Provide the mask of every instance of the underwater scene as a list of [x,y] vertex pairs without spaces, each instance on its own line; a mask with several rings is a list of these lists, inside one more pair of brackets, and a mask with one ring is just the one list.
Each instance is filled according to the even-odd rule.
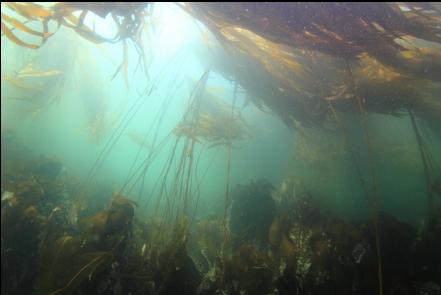
[[428,295],[441,294],[441,4],[433,2],[382,2],[360,3],[338,2],[245,3],[199,2],[159,3],[145,2],[1,2],[1,294],[57,294],[254,295],[314,295],[331,294]]

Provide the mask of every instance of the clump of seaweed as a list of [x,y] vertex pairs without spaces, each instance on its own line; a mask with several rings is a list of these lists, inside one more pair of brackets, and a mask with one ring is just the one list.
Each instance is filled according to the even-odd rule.
[[203,140],[209,143],[209,148],[221,145],[227,146],[231,145],[233,141],[249,138],[249,134],[248,127],[244,119],[238,116],[231,117],[232,106],[225,102],[214,94],[205,90],[200,99],[199,105],[194,107],[178,124],[173,131],[177,137],[185,137],[199,142]]
[[202,274],[219,267],[222,258],[220,245],[222,245],[224,239],[223,234],[222,222],[218,219],[203,219],[197,222],[196,227],[190,241],[191,241],[190,253],[194,261],[197,262],[197,266]]
[[[141,66],[147,75],[147,66],[142,36],[142,29],[145,23],[145,18],[149,13],[149,3],[145,2],[138,3],[134,2],[121,4],[117,2],[101,3],[79,3],[59,2],[52,5],[43,5],[35,3],[15,2],[2,3],[1,26],[2,36],[5,36],[16,45],[32,49],[38,49],[53,35],[58,31],[61,26],[69,28],[73,30],[80,36],[94,43],[98,44],[106,42],[115,43],[121,42],[123,51],[123,60],[117,69],[113,76],[114,78],[122,69],[127,87],[128,85],[128,51],[127,40],[132,41],[134,47],[139,55],[138,66]],[[114,36],[110,38],[102,36],[93,29],[88,27],[84,22],[88,14],[93,14],[105,19],[109,14],[117,30]],[[18,30],[24,33],[26,37],[32,36],[41,38],[40,43],[31,43],[26,39],[18,37],[13,30]],[[41,23],[43,29],[40,31],[30,25]],[[50,32],[50,23],[56,23],[56,28],[54,32]]]
[[19,70],[12,74],[2,74],[1,78],[2,84],[5,83],[14,90],[9,99],[25,102],[28,109],[32,115],[36,115],[47,109],[50,106],[54,105],[60,101],[65,80],[65,77],[63,72],[55,68],[43,70],[33,63],[29,63]]
[[90,217],[81,219],[80,222],[84,234],[74,236],[68,235],[63,236],[53,241],[46,241],[47,244],[42,253],[42,259],[46,262],[42,266],[39,277],[36,280],[36,288],[39,294],[69,294],[74,292],[82,285],[86,282],[100,276],[113,262],[121,257],[127,243],[127,239],[131,236],[132,230],[132,220],[134,216],[134,203],[122,195],[116,194],[110,204],[109,208]]
[[[71,28],[83,37],[95,43],[110,42],[117,42],[129,38],[134,38],[138,32],[143,21],[142,17],[147,4],[145,3],[131,3],[123,5],[119,3],[74,3],[60,2],[50,6],[45,6],[34,3],[9,2],[4,4],[7,8],[26,20],[22,21],[2,13],[2,31],[7,38],[18,45],[34,49],[41,47],[50,36],[54,34],[48,31],[48,22],[53,21],[58,24],[58,28],[62,25]],[[117,34],[112,38],[106,38],[99,35],[84,25],[84,21],[88,13],[93,13],[103,18],[110,14],[118,28]],[[19,39],[5,23],[9,23],[11,27],[29,34],[42,37],[41,44],[31,44]],[[43,26],[43,31],[39,32],[31,28],[25,24],[32,21],[40,22]],[[72,13],[77,11],[81,12],[79,18]]]
[[55,241],[53,247],[47,247],[42,256],[46,264],[40,270],[40,274],[36,281],[36,288],[37,294],[72,294],[83,283],[88,280],[91,280],[111,263],[114,257],[112,251],[94,251],[89,248],[82,246],[83,241],[80,237],[64,236]]
[[272,184],[262,179],[260,180],[251,182],[247,185],[237,186],[232,195],[232,202],[230,214],[229,225],[231,235],[233,251],[238,248],[243,244],[248,244],[253,243],[258,246],[264,248],[267,240],[268,232],[271,222],[274,216],[275,206],[274,202],[271,196]]

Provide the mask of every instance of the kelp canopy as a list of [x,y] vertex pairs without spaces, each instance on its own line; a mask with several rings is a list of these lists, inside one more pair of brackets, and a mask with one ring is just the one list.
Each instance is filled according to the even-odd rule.
[[[207,292],[198,294],[213,294],[215,289],[234,289],[235,293],[269,294],[271,290],[254,283],[267,281],[268,286],[280,279],[280,285],[287,285],[282,276],[297,282],[297,273],[305,277],[310,267],[311,286],[331,290],[319,280],[329,257],[344,271],[331,269],[343,279],[360,268],[371,277],[363,283],[350,282],[346,293],[376,284],[373,274],[378,273],[378,293],[394,289],[387,284],[397,276],[388,266],[412,253],[410,249],[390,258],[401,246],[414,244],[412,238],[400,240],[392,236],[381,214],[377,169],[365,114],[369,112],[397,116],[409,114],[420,152],[426,178],[429,230],[435,215],[432,190],[439,190],[438,169],[418,130],[413,114],[433,125],[438,132],[441,118],[441,12],[435,5],[406,3],[190,3],[176,4],[202,23],[218,39],[210,49],[209,65],[188,96],[188,106],[169,134],[161,140],[159,130],[176,91],[181,90],[179,79],[166,81],[167,92],[155,117],[149,122],[144,135],[125,131],[149,94],[158,97],[156,82],[167,76],[159,73],[121,117],[81,183],[68,184],[75,189],[45,189],[62,169],[62,164],[40,161],[24,181],[8,181],[2,197],[2,211],[14,209],[15,216],[2,214],[2,225],[12,241],[18,240],[19,229],[35,224],[35,234],[52,225],[53,216],[64,216],[63,227],[43,239],[53,244],[37,243],[38,235],[32,235],[26,245],[43,245],[41,269],[35,284],[23,284],[22,266],[28,268],[26,255],[17,255],[12,251],[1,251],[17,269],[10,278],[11,285],[37,287],[39,294],[55,294],[97,289],[101,293],[125,286],[125,291],[137,289],[136,293],[172,294],[168,287],[194,295],[200,280],[208,282]],[[289,178],[276,189],[265,181],[251,182],[230,196],[234,158],[232,151],[238,141],[255,137],[242,114],[249,98],[259,109],[272,109],[289,127],[339,127],[343,139],[338,158],[329,138],[301,136],[297,141],[296,154],[315,170],[324,170],[350,156],[365,197],[369,205],[372,220],[360,226],[349,224],[321,213],[299,178]],[[2,35],[17,46],[33,49],[40,48],[62,25],[95,44],[106,42],[123,44],[123,60],[110,80],[120,71],[124,72],[127,86],[127,41],[132,41],[139,55],[138,66],[145,67],[144,46],[153,45],[143,41],[151,12],[151,3],[94,2],[47,4],[2,2]],[[95,194],[88,192],[106,158],[111,158],[118,166],[118,175],[125,167],[109,154],[124,133],[140,146],[126,177],[107,209],[78,220],[82,201]],[[226,148],[225,185],[222,206],[223,216],[200,221],[197,213],[204,177],[213,162],[199,161],[209,148]],[[108,126],[106,100],[91,62],[86,62],[92,77],[82,76],[85,81],[80,88],[91,135],[100,136]],[[2,80],[17,88],[27,90],[22,78],[57,77],[60,81],[52,92],[61,93],[63,73],[71,73],[69,66],[45,70],[30,63],[14,73],[2,76]],[[228,100],[209,89],[207,82],[212,72],[219,72],[235,86]],[[86,17],[91,14],[108,19],[116,25],[116,34],[106,38],[87,25]],[[156,215],[149,224],[139,223],[134,217],[136,203],[123,196],[132,196],[138,187],[139,201],[146,197],[145,205]],[[186,241],[194,237],[194,255],[199,258],[206,276],[202,279],[186,253]],[[149,174],[157,160],[165,160],[155,172],[156,183],[150,183]],[[358,135],[364,135],[367,158],[358,148]],[[275,139],[269,147],[271,161],[278,157]],[[175,278],[190,282],[183,274],[197,273],[190,287]],[[349,140],[346,123],[355,125],[356,136]],[[51,193],[55,206],[38,206],[47,200],[46,191]],[[241,110],[236,99],[244,89],[247,95]],[[416,278],[403,272],[412,267],[398,265],[407,281]],[[37,259],[37,246],[32,253],[22,246],[22,252]],[[199,235],[190,235],[191,224],[197,224]],[[26,165],[9,161],[10,170]],[[300,283],[285,293],[299,293]],[[354,250],[365,251],[353,262]],[[39,200],[24,202],[28,194]],[[422,269],[434,273],[433,268],[423,264]],[[367,250],[366,263],[358,266]],[[55,208],[57,196],[64,198]],[[199,167],[208,166],[201,176]],[[47,181],[39,184],[33,176]],[[319,187],[320,178],[314,180],[314,186]],[[338,281],[330,276],[322,281]],[[387,239],[397,241],[389,245]],[[347,241],[340,244],[345,234]],[[48,218],[39,221],[40,215]]]
[[[32,49],[37,49],[44,45],[48,38],[55,34],[61,26],[73,29],[80,36],[96,44],[107,42],[112,43],[122,43],[124,57],[114,76],[122,69],[124,70],[125,78],[127,80],[127,39],[132,42],[139,55],[138,65],[146,72],[145,54],[143,45],[142,30],[145,20],[149,13],[149,2],[92,2],[94,3],[82,2],[73,3],[67,2],[59,2],[52,5],[44,5],[28,2],[2,2],[1,25],[2,37],[4,36],[14,43],[20,46]],[[101,35],[85,24],[86,17],[93,14],[103,18],[110,16],[116,29],[115,35],[109,38]],[[27,37],[33,36],[42,39],[37,43],[32,43],[16,34],[17,30],[22,32]],[[41,24],[42,29],[38,31],[35,27]]]
[[413,75],[420,75],[425,78],[440,81],[440,61],[435,65],[423,71],[418,71],[417,65],[409,62],[401,53],[409,49],[399,41],[412,37],[437,43],[441,43],[441,15],[439,10],[429,4],[410,3],[302,3],[218,3],[199,3],[190,5],[191,12],[214,30],[219,30],[228,26],[235,26],[249,30],[258,35],[275,43],[303,49],[315,50],[336,57],[348,59],[356,59],[364,52],[386,64],[406,73],[409,72]]
[[[342,111],[348,111],[359,96],[363,102],[365,110],[395,115],[411,109],[420,117],[434,124],[437,117],[441,117],[441,88],[439,84],[441,80],[441,13],[437,4],[415,3],[188,3],[180,6],[205,25],[220,40],[217,52],[224,51],[222,57],[231,62],[231,67],[222,66],[221,72],[226,77],[236,81],[244,88],[257,106],[267,106],[282,118],[288,126],[293,127],[299,122],[304,126],[321,125],[332,117],[331,110],[333,106]],[[127,39],[133,40],[141,56],[140,63],[145,63],[141,38],[141,29],[149,15],[150,3],[100,3],[58,3],[52,6],[42,6],[35,3],[4,3],[9,10],[16,12],[24,21],[2,12],[2,33],[16,44],[31,48],[39,48],[53,33],[48,30],[48,22],[54,21],[60,26],[70,27],[80,35],[96,43],[107,42],[122,42],[125,53]],[[88,13],[104,17],[111,15],[118,32],[113,38],[104,38],[83,23]],[[14,35],[14,29],[42,38],[41,44],[30,44]],[[44,31],[36,31],[25,24],[33,21],[42,22]],[[126,71],[126,52],[117,72],[122,68]]]
[[[44,6],[39,4],[23,2],[5,2],[4,5],[11,11],[15,12],[16,16],[8,15],[2,12],[1,17],[1,29],[3,34],[15,44],[37,50],[54,32],[49,32],[49,22],[53,21],[57,23],[57,29],[62,25],[73,29],[81,36],[95,43],[110,42],[118,42],[130,38],[135,38],[143,23],[143,17],[149,4],[145,3],[130,3],[112,2],[108,3],[98,2],[94,3],[82,2],[74,3],[64,2],[60,2],[50,6]],[[85,25],[84,21],[88,13],[93,13],[103,18],[110,14],[118,29],[116,35],[112,38],[107,38],[98,34]],[[39,44],[30,44],[19,38],[14,34],[13,29],[15,29],[36,36],[42,37],[42,42]],[[43,29],[41,32],[31,28],[26,24],[30,22],[41,22]],[[75,12],[80,12],[79,16],[74,15]]]
[[438,8],[428,4],[407,3],[219,3],[199,3],[186,6],[187,10],[204,23],[214,34],[224,48],[218,48],[218,52],[224,51],[222,57],[232,60],[230,68],[222,65],[223,74],[239,82],[258,106],[266,105],[281,117],[288,126],[296,127],[298,121],[304,126],[317,126],[333,120],[332,107],[344,112],[357,110],[358,98],[362,101],[363,108],[369,112],[397,115],[412,109],[421,118],[435,126],[441,116],[440,88],[441,66],[440,44],[441,40],[441,14]]

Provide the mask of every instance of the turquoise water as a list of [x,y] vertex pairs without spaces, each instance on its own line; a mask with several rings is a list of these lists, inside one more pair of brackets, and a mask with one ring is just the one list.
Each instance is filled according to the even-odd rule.
[[[120,45],[95,45],[77,36],[69,30],[63,28],[39,51],[30,51],[2,41],[2,73],[10,74],[30,64],[41,70],[57,69],[63,73],[53,81],[49,78],[41,78],[42,88],[38,94],[19,90],[5,82],[2,88],[2,128],[13,129],[25,146],[32,146],[33,153],[57,156],[62,160],[70,174],[81,179],[88,172],[114,131],[123,124],[124,131],[104,160],[95,177],[117,189],[125,179],[140,147],[129,135],[135,134],[142,139],[154,123],[154,119],[165,105],[165,115],[158,128],[157,142],[167,136],[181,118],[193,87],[204,71],[204,66],[210,62],[202,53],[207,32],[202,33],[199,25],[175,9],[166,6],[162,9],[167,16],[157,16],[156,31],[150,32],[148,61],[151,65],[147,76],[140,70],[135,71],[137,56],[133,49],[129,47],[128,85],[125,85],[123,73],[111,78],[121,57]],[[242,113],[251,131],[250,139],[241,141],[233,152],[231,180],[232,185],[264,177],[276,185],[291,174],[317,190],[330,203],[343,213],[356,216],[364,210],[363,199],[360,195],[360,186],[341,134],[338,130],[307,130],[305,135],[290,131],[273,113],[260,111],[251,103],[243,102],[246,98],[243,89],[238,95],[237,105],[245,108]],[[420,196],[424,191],[424,182],[418,149],[409,119],[369,114],[369,124],[378,174],[381,199],[383,208],[416,225],[425,215],[425,205]],[[224,194],[224,171],[226,153],[220,146],[206,151],[201,158],[200,169],[211,165],[202,185],[204,201],[210,202],[210,198]],[[232,103],[235,85],[218,74],[214,68],[207,83],[208,90],[227,103]],[[167,157],[167,149],[172,145],[171,141],[155,159],[147,181],[151,187]],[[354,125],[353,137],[356,153],[363,159],[367,151],[356,144],[365,145],[360,130]],[[64,83],[55,95],[57,100],[51,103],[45,92],[54,91],[50,83],[59,83],[62,78]],[[430,150],[439,151],[439,139],[430,141]],[[166,21],[177,16],[182,22],[176,27]],[[137,100],[140,92],[150,91],[150,96]],[[349,124],[360,124],[358,118],[353,118]],[[126,114],[132,117],[127,122],[121,123]],[[149,149],[142,149],[141,154],[147,154]],[[149,133],[147,143],[154,138]],[[308,150],[315,155],[304,155]],[[137,110],[129,112],[133,105]]]
[[[122,44],[94,44],[80,37],[72,30],[62,27],[38,50],[23,49],[2,37],[1,50],[2,87],[1,92],[2,156],[2,210],[11,186],[9,173],[23,174],[13,163],[32,161],[44,157],[54,158],[63,165],[62,174],[72,189],[65,188],[63,198],[46,205],[68,211],[78,199],[84,208],[76,213],[80,219],[109,207],[113,194],[120,193],[137,204],[134,208],[137,222],[149,224],[155,217],[170,221],[186,216],[192,229],[206,219],[221,220],[235,200],[234,188],[263,178],[272,184],[274,193],[282,190],[291,181],[295,184],[291,194],[294,200],[306,192],[320,203],[320,207],[347,222],[365,222],[371,218],[371,202],[366,199],[376,195],[378,210],[392,215],[399,221],[420,229],[427,223],[427,186],[419,148],[409,115],[405,112],[401,117],[368,112],[365,118],[369,139],[367,144],[362,119],[358,111],[339,113],[346,130],[337,124],[318,127],[299,126],[292,129],[268,107],[259,107],[242,86],[235,82],[233,74],[225,75],[231,62],[223,56],[218,57],[219,43],[204,26],[171,4],[155,4],[154,14],[150,19],[153,25],[146,29],[144,41],[146,68],[139,67],[139,55],[132,43],[127,43],[127,63],[115,74],[123,59]],[[223,106],[228,119],[234,106],[234,116],[241,119],[246,135],[233,141],[231,151],[226,143],[216,145],[203,138],[177,137],[176,128],[183,118],[197,89],[200,101],[213,101]],[[416,117],[432,163],[441,163],[441,139],[434,128],[427,128],[424,118]],[[105,21],[96,17],[95,28],[103,34],[110,33]],[[7,77],[19,77],[25,68],[35,70],[34,75],[11,81]],[[435,207],[440,205],[440,196],[433,192]],[[41,219],[49,216],[37,205]],[[439,181],[440,175],[433,174],[431,181]],[[45,76],[50,70],[58,73]],[[136,240],[139,249],[144,243]],[[367,193],[360,182],[365,181]]]

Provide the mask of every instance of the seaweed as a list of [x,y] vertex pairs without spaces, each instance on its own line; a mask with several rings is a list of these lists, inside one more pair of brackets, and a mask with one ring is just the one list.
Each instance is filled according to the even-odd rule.
[[[351,3],[335,3],[317,4],[289,3],[276,5],[245,3],[200,4],[194,3],[183,7],[191,14],[203,22],[219,42],[211,51],[221,74],[227,78],[236,80],[247,92],[255,105],[262,109],[262,104],[275,112],[290,128],[298,130],[297,121],[306,127],[323,127],[332,117],[328,101],[333,101],[333,107],[337,110],[347,112],[355,111],[356,96],[346,75],[345,59],[351,63],[354,83],[365,102],[365,111],[402,116],[408,107],[418,112],[418,116],[428,121],[436,121],[434,113],[439,118],[439,97],[440,58],[439,54],[440,34],[438,25],[440,16],[437,12],[420,9],[416,4],[376,3],[362,4],[366,11]],[[405,10],[420,11],[418,17]],[[434,43],[425,43],[416,38],[428,40]]]
[[271,196],[272,185],[265,180],[259,180],[243,186],[238,186],[233,193],[230,215],[230,220],[229,227],[232,237],[232,245],[233,251],[239,248],[241,244],[245,244],[254,243],[263,248],[267,240],[269,228],[274,216],[275,206],[274,202]]
[[[219,36],[219,30],[225,27],[234,26],[249,30],[275,43],[311,50],[317,50],[326,54],[346,59],[356,59],[359,54],[366,52],[384,62],[398,67],[407,72],[428,77],[431,79],[440,80],[435,73],[439,72],[439,62],[436,70],[430,73],[422,71],[415,72],[413,66],[400,56],[400,52],[406,49],[397,41],[405,36],[410,36],[434,42],[441,43],[441,33],[439,27],[440,14],[432,9],[420,9],[419,4],[413,3],[400,4],[394,3],[365,3],[361,5],[350,3],[282,3],[275,5],[267,3],[196,3],[185,6],[186,10],[207,25],[209,29]],[[414,11],[420,12],[415,15]]]
[[53,247],[47,247],[47,254],[43,254],[43,260],[47,264],[42,266],[39,277],[37,278],[35,287],[37,294],[72,294],[86,281],[92,279],[110,265],[114,257],[112,251],[93,252],[84,247],[80,238],[69,236],[64,236],[55,241]]

